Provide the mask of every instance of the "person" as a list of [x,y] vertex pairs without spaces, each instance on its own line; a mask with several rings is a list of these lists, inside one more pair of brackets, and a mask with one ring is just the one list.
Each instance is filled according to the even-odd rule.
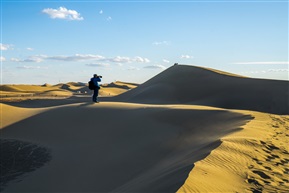
[[95,85],[94,92],[92,98],[93,102],[99,103],[97,102],[99,102],[98,99],[98,95],[100,87],[98,83],[98,82],[102,82],[101,81],[102,76],[98,76],[97,74],[94,74],[92,78],[91,79],[91,80],[94,84]]

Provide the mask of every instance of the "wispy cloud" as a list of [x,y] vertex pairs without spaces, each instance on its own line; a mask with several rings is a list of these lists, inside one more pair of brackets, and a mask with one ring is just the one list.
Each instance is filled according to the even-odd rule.
[[133,66],[130,66],[126,69],[132,71],[136,70],[140,70],[141,69]]
[[2,56],[1,55],[0,60],[1,62],[6,61],[6,58]]
[[11,58],[10,61],[15,62],[25,62],[38,63],[42,62],[47,57],[43,55],[36,55],[34,56],[30,56],[26,59],[22,60],[22,59],[15,58]]
[[168,41],[156,41],[152,43],[152,44],[156,46],[165,45],[170,45],[170,42]]
[[110,16],[109,17],[108,16],[106,20],[108,21],[111,21],[112,19],[112,17]]
[[19,69],[48,69],[48,67],[36,66],[27,66],[26,65],[17,67]]
[[93,67],[107,67],[111,64],[105,63],[88,63],[90,64],[86,64],[86,66]]
[[73,20],[83,20],[84,18],[79,15],[81,14],[74,10],[70,10],[64,7],[60,7],[57,9],[47,8],[42,10],[42,12],[49,15],[51,17],[49,18],[56,19]]
[[289,63],[288,61],[268,61],[266,62],[241,62],[231,63],[234,64],[239,64],[244,65],[242,64],[247,65],[288,65]]
[[288,69],[267,69],[269,70],[264,70],[252,71],[242,72],[245,74],[258,74],[273,73],[286,73],[284,72],[288,73],[289,71]]
[[25,49],[29,50],[27,51],[33,51],[34,49],[29,47]]
[[162,65],[149,65],[151,66],[146,66],[143,68],[152,69],[164,69],[162,70],[166,69],[166,67]]
[[191,59],[195,57],[188,55],[187,55],[181,55],[180,58],[183,59]]
[[117,57],[107,58],[105,57],[100,55],[86,54],[74,54],[76,55],[68,56],[63,55],[57,56],[52,56],[40,55],[30,56],[26,59],[11,58],[10,61],[13,62],[35,62],[37,63],[42,62],[45,60],[51,60],[60,61],[71,62],[90,61],[99,61],[96,63],[90,63],[93,64],[98,64],[96,65],[103,64],[98,62],[109,62],[121,64],[128,63],[150,63],[150,59],[138,56],[133,57],[115,56]]
[[8,50],[12,49],[12,45],[6,44],[4,44],[0,43],[0,50],[5,51],[3,50]]
[[10,61],[15,62],[21,62],[21,60],[16,58],[11,58]]
[[134,62],[141,63],[149,63],[150,61],[149,59],[138,56],[137,56],[133,58],[128,57],[116,56],[116,57],[108,59],[108,61],[112,62],[121,63],[130,63]]
[[101,10],[100,9],[99,14],[103,14],[103,10]]
[[79,61],[96,60],[103,60],[106,58],[100,55],[84,54],[76,54],[72,56],[54,56],[46,57],[46,59],[54,60],[67,61]]
[[170,63],[170,61],[165,59],[163,59],[163,62],[166,63]]
[[278,72],[276,73],[281,72],[289,72],[289,70],[287,69],[269,69],[268,72]]
[[138,56],[137,56],[131,60],[133,61],[132,62],[144,63],[148,63],[151,61],[149,59],[140,57]]

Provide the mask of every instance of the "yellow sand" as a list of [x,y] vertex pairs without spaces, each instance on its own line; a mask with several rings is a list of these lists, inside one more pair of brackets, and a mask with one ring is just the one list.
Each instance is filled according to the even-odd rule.
[[4,128],[10,125],[25,119],[42,112],[46,110],[42,108],[33,108],[35,109],[28,108],[24,108],[16,107],[0,103],[1,122],[0,129]]
[[[51,97],[69,97],[75,94],[90,95],[93,91],[89,90],[87,85],[85,85],[82,83],[68,82],[70,83],[53,85],[48,84],[40,85],[27,85],[23,84],[9,85],[0,85],[0,101],[16,101],[25,100],[25,97],[30,97],[27,99],[37,99]],[[113,96],[118,95],[127,91],[127,90],[135,88],[137,84],[122,82],[118,81],[113,83],[107,84],[102,84],[99,95],[102,96]]]
[[248,111],[236,111],[244,114],[251,115],[255,118],[244,126],[242,131],[234,133],[222,138],[222,144],[217,148],[211,152],[211,154],[204,159],[196,163],[184,185],[177,191],[181,193],[186,192],[251,192],[255,190],[267,192],[285,192],[289,190],[288,170],[289,157],[288,144],[289,116],[284,116]]

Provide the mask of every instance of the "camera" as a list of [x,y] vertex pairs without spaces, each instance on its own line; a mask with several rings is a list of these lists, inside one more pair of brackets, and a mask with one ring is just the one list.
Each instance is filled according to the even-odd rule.
[[102,78],[102,76],[97,76],[100,78]]

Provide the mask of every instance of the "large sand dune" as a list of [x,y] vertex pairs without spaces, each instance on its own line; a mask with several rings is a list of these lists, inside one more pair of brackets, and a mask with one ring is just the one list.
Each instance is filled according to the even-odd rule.
[[[74,97],[56,100],[51,99],[1,103],[1,176],[0,191],[5,192],[182,192],[286,192],[289,188],[288,172],[289,154],[288,143],[289,131],[288,100],[284,100],[288,95],[288,82],[245,78],[215,70],[188,66],[174,66],[141,85],[117,97],[102,98],[102,102],[97,104],[91,103],[88,97]],[[119,83],[107,85],[107,89],[115,88],[124,89],[124,83]],[[65,91],[73,90],[81,85],[67,83]],[[63,84],[54,86],[64,90]],[[44,89],[51,88],[51,85],[45,85]],[[55,92],[48,89],[40,92]]]
[[256,79],[237,76],[227,73],[198,67],[182,65],[175,65],[136,88],[120,95],[118,100],[125,101],[143,103],[166,104],[192,104],[212,106],[233,109],[238,109],[253,110],[281,114],[289,114],[289,81]]

